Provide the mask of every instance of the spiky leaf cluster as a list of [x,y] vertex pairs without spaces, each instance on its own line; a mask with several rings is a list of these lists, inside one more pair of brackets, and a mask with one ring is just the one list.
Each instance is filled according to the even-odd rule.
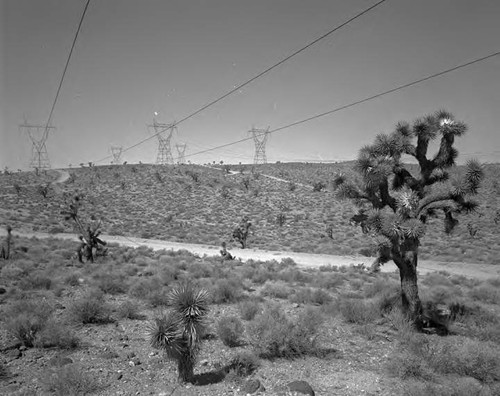
[[[443,213],[446,232],[451,232],[457,223],[455,217],[456,213],[466,213],[476,209],[477,203],[470,198],[477,193],[484,175],[482,165],[473,160],[467,163],[464,176],[452,185],[448,171],[454,165],[459,152],[454,148],[455,138],[462,136],[468,127],[462,122],[456,120],[451,113],[441,110],[435,113],[418,119],[412,124],[405,122],[398,123],[392,133],[376,135],[373,144],[361,148],[354,168],[360,176],[360,180],[355,182],[342,175],[337,175],[333,183],[339,198],[350,199],[363,208],[373,208],[359,224],[395,246],[399,246],[407,240],[412,240],[418,244],[425,231],[425,224],[428,217]],[[414,157],[419,166],[419,171],[412,174],[403,163],[403,155]],[[432,141],[439,139],[439,147],[435,155],[429,155],[429,146]]]
[[169,358],[176,360],[181,366],[193,367],[200,348],[201,335],[204,329],[206,317],[208,313],[208,294],[206,290],[196,288],[190,283],[186,282],[177,286],[169,293],[168,300],[169,312],[161,317],[154,320],[149,329],[151,347],[164,350]]

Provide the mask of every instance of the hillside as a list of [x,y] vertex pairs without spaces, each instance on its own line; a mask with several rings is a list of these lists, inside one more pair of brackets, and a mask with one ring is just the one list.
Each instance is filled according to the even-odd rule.
[[[26,172],[0,175],[1,200],[0,221],[18,230],[52,232],[73,232],[72,224],[64,220],[60,212],[74,194],[84,194],[84,212],[101,219],[103,232],[108,234],[217,245],[230,240],[232,231],[243,215],[251,219],[253,232],[249,239],[249,246],[262,249],[344,255],[373,255],[373,240],[359,229],[349,224],[349,219],[356,211],[354,205],[347,201],[339,202],[335,197],[330,182],[337,171],[350,172],[353,163],[323,164],[284,163],[280,164],[226,166],[222,169],[193,165],[164,166],[142,165],[103,166],[88,168],[68,169],[71,178],[63,184],[50,185],[46,198],[41,194],[40,185],[57,178],[56,174],[36,176],[31,172]],[[481,208],[478,213],[460,219],[460,224],[452,235],[446,235],[438,218],[430,222],[421,246],[421,259],[500,264],[500,235],[499,212],[500,188],[497,181],[500,174],[500,165],[486,165],[486,178],[480,193]],[[323,182],[326,188],[314,192],[313,183]],[[282,179],[286,182],[266,177],[266,175]]]

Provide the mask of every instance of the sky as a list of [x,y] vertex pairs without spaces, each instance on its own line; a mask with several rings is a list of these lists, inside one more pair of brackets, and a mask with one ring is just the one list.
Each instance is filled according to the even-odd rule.
[[[157,112],[157,122],[170,123],[181,119],[249,79],[376,2],[360,0],[91,0],[52,116],[52,130],[45,145],[53,168],[92,162],[101,165],[110,164],[110,146],[129,147],[149,137],[148,141],[122,154],[121,161],[155,163],[159,141],[147,130]],[[500,2],[496,0],[389,0],[229,97],[180,124],[171,139],[172,155],[177,158],[176,144],[187,144],[185,158],[193,162],[253,163],[255,147],[252,140],[202,154],[197,152],[245,138],[251,128],[278,128],[495,52],[500,51]],[[473,157],[485,162],[500,162],[500,55],[488,60],[403,90],[270,135],[266,147],[267,162],[347,160],[354,159],[360,147],[371,142],[377,134],[391,132],[398,121],[410,121],[439,109],[446,109],[470,126],[468,133],[457,141],[461,161]],[[26,133],[18,129],[26,119],[30,124],[46,124],[86,0],[0,0],[0,168],[28,169],[33,146]]]

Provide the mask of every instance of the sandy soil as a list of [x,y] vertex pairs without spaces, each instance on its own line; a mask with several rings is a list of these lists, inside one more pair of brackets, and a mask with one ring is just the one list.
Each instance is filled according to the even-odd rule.
[[[229,248],[230,253],[235,257],[243,261],[252,260],[259,260],[263,261],[274,260],[280,261],[285,258],[291,258],[302,268],[318,268],[325,265],[344,266],[364,264],[369,267],[374,258],[362,256],[343,256],[277,251],[272,251],[252,249]],[[119,236],[101,235],[103,240],[116,243],[120,245],[133,247],[146,246],[155,250],[187,250],[196,255],[219,256],[219,246],[174,242],[151,239],[147,239]],[[419,265],[419,273],[423,274],[438,271],[445,271],[452,274],[477,278],[483,280],[500,276],[500,266],[475,263],[445,262],[426,260],[420,260]],[[28,238],[34,237],[41,238],[55,238],[78,241],[77,236],[73,234],[52,234],[37,232],[13,232],[13,235]],[[381,267],[383,272],[392,272],[398,270],[394,263],[390,262]],[[0,229],[0,236],[5,235],[5,231]]]

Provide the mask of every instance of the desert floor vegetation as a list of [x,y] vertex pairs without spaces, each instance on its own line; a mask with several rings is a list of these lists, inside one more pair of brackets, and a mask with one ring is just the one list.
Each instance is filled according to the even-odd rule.
[[[351,202],[336,200],[333,182],[335,175],[340,172],[347,175],[353,173],[353,162],[334,164],[312,164],[290,163],[255,165],[240,173],[226,173],[219,169],[195,165],[158,166],[152,165],[130,165],[75,168],[67,170],[71,176],[65,183],[53,185],[45,198],[38,192],[37,186],[42,183],[32,172],[0,174],[0,186],[2,197],[1,218],[15,230],[47,232],[51,233],[74,232],[74,224],[63,219],[59,211],[76,195],[83,196],[82,217],[88,216],[90,206],[95,217],[102,220],[102,232],[107,234],[206,244],[220,246],[222,241],[228,242],[228,248],[239,246],[236,241],[230,242],[232,232],[244,215],[252,222],[247,245],[253,248],[329,254],[374,256],[374,240],[349,223],[355,208]],[[436,219],[430,219],[426,234],[423,238],[419,255],[420,259],[496,264],[500,263],[500,216],[498,209],[500,202],[500,191],[497,180],[500,175],[500,166],[493,164],[484,165],[485,178],[478,191],[481,209],[473,215],[458,217],[459,223],[453,233],[448,235],[442,232],[442,224]],[[450,171],[450,177],[455,179],[465,171],[460,166]],[[58,175],[50,173],[41,176],[44,183],[56,179]],[[313,184],[321,182],[325,186],[315,192]],[[249,178],[250,184],[248,190],[244,185]],[[193,179],[192,174],[197,174],[197,181]],[[290,190],[289,182],[296,186]],[[18,193],[15,185],[22,187]],[[120,188],[122,182],[127,188]],[[281,180],[264,177],[272,176]]]
[[[500,393],[500,304],[498,292],[499,278],[480,281],[442,272],[421,276],[420,288],[425,317],[436,324],[430,334],[416,333],[402,313],[399,292],[399,276],[395,273],[370,274],[358,267],[301,269],[291,260],[260,262],[222,261],[216,257],[199,257],[189,253],[111,246],[109,256],[81,264],[74,255],[76,242],[16,238],[16,251],[10,260],[0,261],[0,349],[0,393],[13,395],[58,394],[155,394],[198,395],[246,394],[252,385],[267,389],[265,394],[274,394],[287,389],[287,384],[297,379],[307,381],[318,395],[350,395],[373,394],[402,395],[495,395]],[[183,335],[190,325],[179,318],[192,307],[203,308],[200,322],[193,322],[192,350]],[[198,300],[179,296],[179,288],[186,284],[203,291]],[[175,342],[166,345],[168,334],[178,337]],[[192,360],[181,361],[187,350]],[[187,369],[179,382],[179,369]]]

